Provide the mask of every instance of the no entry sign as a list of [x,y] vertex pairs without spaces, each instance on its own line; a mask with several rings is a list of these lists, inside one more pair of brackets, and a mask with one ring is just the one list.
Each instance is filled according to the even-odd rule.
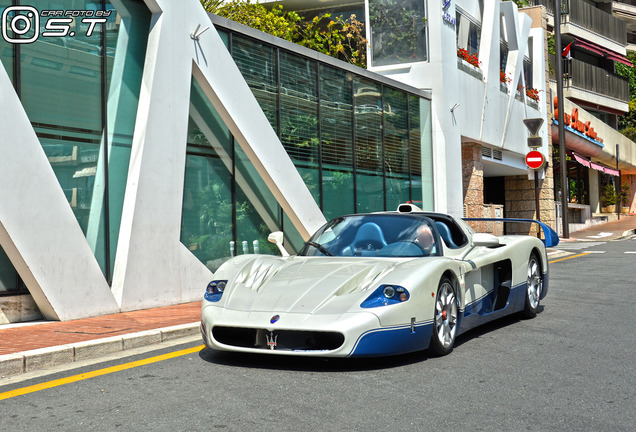
[[528,168],[537,170],[543,166],[545,162],[545,158],[541,152],[537,151],[531,151],[527,153],[525,158],[525,162]]

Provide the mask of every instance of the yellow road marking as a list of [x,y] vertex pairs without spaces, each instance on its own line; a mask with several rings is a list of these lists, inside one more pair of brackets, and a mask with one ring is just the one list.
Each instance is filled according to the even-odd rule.
[[563,258],[551,261],[549,261],[549,265],[550,264],[566,260],[583,256],[591,254],[589,252],[585,252],[577,255],[570,256]]
[[195,347],[173,352],[123,364],[93,371],[59,379],[0,393],[0,400],[6,399],[55,387],[87,379],[116,372],[157,362],[193,353],[201,350],[205,347],[202,345]]

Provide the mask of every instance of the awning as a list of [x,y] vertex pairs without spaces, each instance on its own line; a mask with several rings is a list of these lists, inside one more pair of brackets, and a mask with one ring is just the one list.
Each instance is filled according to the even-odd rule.
[[591,164],[591,162],[573,153],[573,156],[577,162],[584,166],[588,168],[590,168]]
[[620,62],[630,67],[633,67],[633,64],[624,56],[592,42],[579,38],[575,36],[575,46],[579,47],[614,61]]
[[611,168],[606,167],[600,164],[595,163],[578,155],[575,153],[571,153],[572,157],[580,164],[588,168],[591,168],[605,173],[609,175],[615,176],[619,176],[619,171]]
[[597,164],[593,162],[591,162],[590,165],[590,167],[594,169],[599,171],[604,172],[604,169],[602,165]]

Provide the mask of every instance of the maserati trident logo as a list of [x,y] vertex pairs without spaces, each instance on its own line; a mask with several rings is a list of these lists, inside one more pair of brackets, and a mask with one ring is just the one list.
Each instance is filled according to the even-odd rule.
[[267,344],[270,349],[270,350],[274,350],[277,345],[277,340],[278,336],[273,334],[275,333],[272,331],[271,330],[270,335],[266,335],[267,343]]

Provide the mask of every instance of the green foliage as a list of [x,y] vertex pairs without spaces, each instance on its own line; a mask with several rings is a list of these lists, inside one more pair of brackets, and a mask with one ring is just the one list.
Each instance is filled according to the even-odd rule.
[[[629,111],[627,115],[618,118],[618,128],[624,135],[629,137],[633,141],[635,141],[634,136],[634,128],[636,128],[636,72],[633,68],[621,63],[616,63],[616,70],[618,74],[628,79],[629,83],[630,92]],[[636,52],[628,51],[627,53],[627,57],[631,62],[636,64]]]
[[615,205],[617,201],[617,195],[614,186],[612,182],[611,182],[604,185],[602,189],[602,194],[601,198],[604,205],[605,206]]
[[363,25],[354,15],[347,19],[338,18],[332,19],[330,14],[319,15],[307,22],[294,11],[285,11],[281,5],[276,5],[269,9],[261,4],[238,0],[227,3],[217,0],[200,0],[206,10],[221,16],[275,36],[320,52],[361,67],[366,67],[366,42]]
[[630,196],[631,188],[630,190],[630,185],[626,183],[622,183],[621,186],[620,196],[621,200],[622,206],[628,206],[629,204]]
[[410,7],[406,7],[404,0],[375,0],[369,2],[369,16],[374,32],[373,53],[373,58],[377,60],[389,59],[393,61],[406,62],[422,60],[426,54],[419,45],[425,28],[426,18],[422,17],[420,10]]
[[[627,127],[621,131],[621,133],[631,140],[635,142],[636,142],[636,127],[632,126]],[[630,105],[630,111],[631,109],[631,103]]]

